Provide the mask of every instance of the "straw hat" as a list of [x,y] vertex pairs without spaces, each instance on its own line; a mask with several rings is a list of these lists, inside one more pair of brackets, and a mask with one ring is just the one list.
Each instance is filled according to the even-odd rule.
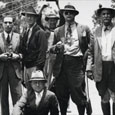
[[42,81],[46,82],[47,81],[44,77],[43,72],[40,70],[36,70],[38,71],[33,71],[31,77],[29,81],[36,81],[34,80],[38,81]]
[[113,15],[114,18],[115,14],[115,9],[111,8],[113,7],[107,6],[102,7],[101,3],[99,6],[99,10],[98,8],[96,12],[99,17],[101,13],[103,10],[110,10],[112,15]]
[[73,5],[65,5],[64,9],[60,9],[60,12],[63,13],[65,11],[71,11],[75,13],[77,16],[79,14],[79,10],[78,12]]

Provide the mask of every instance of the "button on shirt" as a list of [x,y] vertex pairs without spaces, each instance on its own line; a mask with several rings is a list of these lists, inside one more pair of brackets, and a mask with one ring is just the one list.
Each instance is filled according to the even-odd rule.
[[[71,36],[69,41],[71,42],[71,46],[70,43],[66,42],[65,43],[64,48],[65,46],[65,51],[64,55],[77,56],[82,56],[83,55],[79,46],[79,42],[78,37],[77,27],[75,23],[71,24]],[[68,25],[66,22],[65,27],[65,42],[66,40],[66,36]]]
[[36,106],[38,106],[40,102],[43,95],[43,91],[42,91],[39,93],[35,92],[36,99],[35,102]]

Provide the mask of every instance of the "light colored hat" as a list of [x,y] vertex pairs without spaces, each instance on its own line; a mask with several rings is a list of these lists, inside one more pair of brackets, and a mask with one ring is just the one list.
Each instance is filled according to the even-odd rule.
[[33,71],[31,77],[29,81],[33,81],[37,80],[38,81],[42,81],[46,82],[47,81],[44,77],[43,72],[40,70],[36,70],[38,71]]
[[69,4],[70,5],[65,5],[64,9],[60,9],[60,12],[63,13],[65,11],[71,11],[75,13],[77,16],[79,13],[80,12],[76,10],[74,6]]
[[34,8],[31,6],[29,6],[25,11],[21,13],[21,14],[25,16],[25,14],[27,14],[35,16],[39,16],[36,12]]
[[101,13],[103,10],[110,10],[113,17],[115,16],[115,9],[111,8],[113,7],[107,6],[102,7],[101,3],[100,5],[99,3],[99,10],[98,8],[96,12],[99,17]]

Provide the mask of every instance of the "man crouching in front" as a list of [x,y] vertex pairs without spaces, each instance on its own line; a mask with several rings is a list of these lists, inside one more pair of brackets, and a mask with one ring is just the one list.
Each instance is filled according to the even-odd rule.
[[56,97],[54,93],[48,90],[47,90],[46,86],[46,82],[47,82],[45,78],[44,77],[43,72],[40,70],[36,70],[38,71],[33,71],[32,74],[31,79],[27,82],[29,82],[29,86],[27,90],[26,90],[21,98],[16,104],[14,107],[12,115],[48,115],[49,111],[50,113],[50,115],[59,115],[58,104],[57,98]]

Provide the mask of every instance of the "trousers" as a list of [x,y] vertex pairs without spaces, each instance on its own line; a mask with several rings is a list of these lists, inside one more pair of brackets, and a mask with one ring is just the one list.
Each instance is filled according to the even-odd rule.
[[64,58],[62,66],[61,71],[57,79],[56,80],[56,95],[58,99],[60,107],[62,113],[65,113],[67,109],[68,105],[69,97],[71,96],[73,102],[77,105],[85,105],[86,101],[85,90],[85,81],[83,65],[83,59],[84,58],[80,57],[64,56]]

